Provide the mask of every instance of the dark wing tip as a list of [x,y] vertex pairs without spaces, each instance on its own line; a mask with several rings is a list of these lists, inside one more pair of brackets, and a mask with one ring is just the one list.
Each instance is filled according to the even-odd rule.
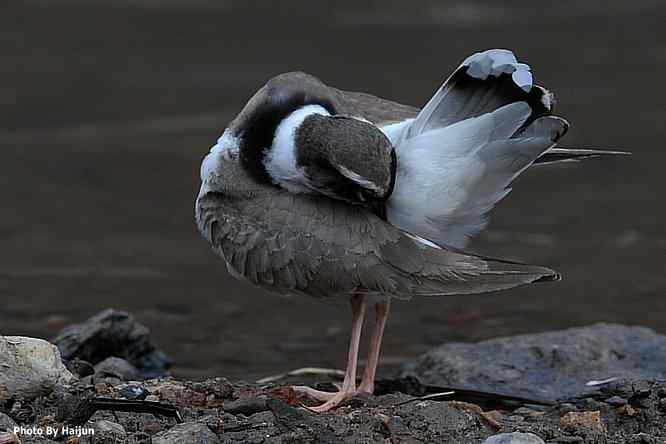
[[533,281],[533,283],[562,281],[562,275],[559,273],[553,270],[548,269],[550,273],[542,276]]

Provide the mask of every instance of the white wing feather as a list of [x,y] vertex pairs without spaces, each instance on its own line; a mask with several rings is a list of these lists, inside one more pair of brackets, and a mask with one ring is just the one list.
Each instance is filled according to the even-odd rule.
[[[486,215],[509,191],[511,182],[545,152],[552,148],[569,126],[564,119],[551,116],[552,96],[546,89],[532,85],[532,75],[529,66],[518,62],[509,50],[491,50],[475,54],[464,61],[460,68],[446,81],[415,119],[387,126],[382,129],[395,146],[398,161],[395,188],[387,204],[387,217],[389,222],[404,230],[434,242],[460,248],[464,247],[468,240],[486,226]],[[544,96],[551,101],[543,103]]]

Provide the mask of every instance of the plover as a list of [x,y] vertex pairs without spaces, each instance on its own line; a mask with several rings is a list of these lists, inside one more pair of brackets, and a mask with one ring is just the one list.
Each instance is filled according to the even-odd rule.
[[[554,148],[569,126],[566,120],[553,115],[554,96],[547,90],[534,84],[530,66],[518,62],[511,51],[495,49],[474,54],[464,61],[421,110],[367,94],[336,89],[303,72],[290,72],[270,79],[251,99],[225,130],[201,165],[201,188],[194,207],[198,229],[234,276],[277,293],[306,295],[318,298],[348,298],[352,311],[351,337],[344,381],[338,393],[328,393],[301,386],[296,389],[324,403],[313,410],[330,410],[359,392],[373,392],[380,347],[391,300],[432,296],[480,293],[559,279],[559,274],[549,268],[484,257],[462,251],[468,239],[486,227],[486,214],[509,193],[512,180],[532,165],[579,159],[609,153],[604,151]],[[366,305],[375,306],[376,320],[366,367],[360,385],[356,385],[357,355]]]

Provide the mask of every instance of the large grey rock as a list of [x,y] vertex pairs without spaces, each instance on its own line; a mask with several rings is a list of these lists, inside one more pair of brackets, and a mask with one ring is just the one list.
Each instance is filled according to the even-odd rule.
[[109,357],[118,357],[126,360],[138,369],[142,377],[146,379],[167,376],[171,361],[165,354],[156,348],[150,339],[150,332],[147,327],[139,323],[129,313],[108,309],[81,323],[66,327],[52,340],[58,347],[64,359],[68,361],[77,358],[96,364]]
[[666,377],[666,336],[660,335],[647,328],[626,326],[614,324],[596,324],[591,326],[537,334],[498,338],[477,343],[451,343],[440,346],[405,364],[401,372],[402,376],[416,376],[423,383],[542,398],[559,399],[577,396],[596,389],[585,384],[591,381],[601,381],[612,378],[648,379]]
[[503,433],[491,436],[485,440],[482,444],[545,444],[545,442],[538,436],[534,434],[530,433],[512,432],[514,433]]
[[0,336],[0,401],[15,398],[32,399],[50,393],[56,385],[74,382],[75,378],[63,365],[60,354],[56,346],[42,339],[14,336]]
[[194,422],[189,422],[174,426],[170,430],[159,433],[152,437],[152,444],[218,444],[220,441],[216,434],[211,431],[206,425]]

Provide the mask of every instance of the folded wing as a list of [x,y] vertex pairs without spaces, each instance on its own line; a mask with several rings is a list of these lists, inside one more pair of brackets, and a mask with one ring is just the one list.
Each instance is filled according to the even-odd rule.
[[320,297],[347,295],[356,292],[378,293],[399,298],[408,298],[415,295],[444,295],[478,293],[504,289],[533,282],[558,279],[559,275],[550,269],[475,256],[450,248],[439,247],[394,227],[360,206],[349,205],[340,201],[303,194],[295,194],[251,181],[237,163],[230,162],[220,167],[220,174],[208,178],[196,205],[196,216],[199,229],[203,235],[226,261],[230,270],[255,284],[283,293],[302,293]]

